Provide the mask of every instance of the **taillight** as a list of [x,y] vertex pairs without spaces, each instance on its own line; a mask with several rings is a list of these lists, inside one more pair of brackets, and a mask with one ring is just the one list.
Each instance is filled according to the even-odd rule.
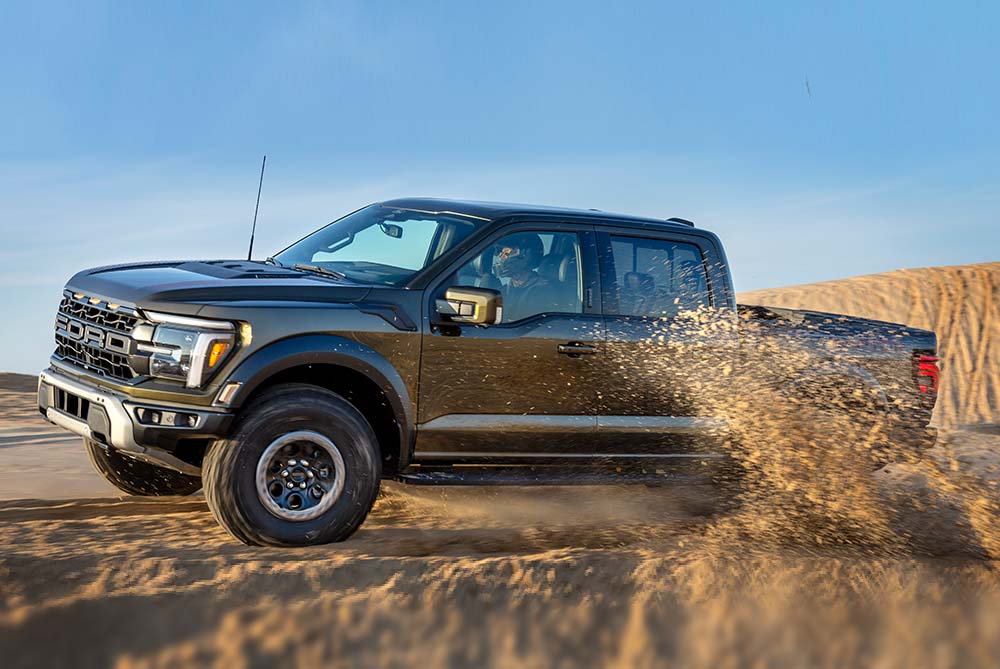
[[940,370],[937,364],[939,360],[937,356],[914,353],[914,379],[919,389],[922,394],[936,394],[938,387],[940,374]]

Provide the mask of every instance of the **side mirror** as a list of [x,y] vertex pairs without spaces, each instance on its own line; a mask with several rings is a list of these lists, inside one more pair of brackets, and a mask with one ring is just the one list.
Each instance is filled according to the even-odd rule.
[[484,325],[497,324],[501,322],[502,314],[502,297],[500,292],[495,290],[482,288],[460,286],[447,289],[444,298],[436,300],[436,310],[445,322],[480,324]]

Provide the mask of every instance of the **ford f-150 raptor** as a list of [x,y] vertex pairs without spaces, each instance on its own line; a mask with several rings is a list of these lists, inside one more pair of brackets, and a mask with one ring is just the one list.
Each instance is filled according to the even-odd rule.
[[[827,314],[737,305],[720,239],[682,219],[663,220],[573,209],[419,198],[373,203],[318,230],[265,261],[222,260],[159,262],[99,267],[77,273],[66,285],[55,321],[55,352],[39,379],[38,406],[48,420],[81,436],[97,470],[122,491],[135,495],[184,495],[203,489],[212,513],[231,534],[247,544],[302,545],[344,540],[358,528],[374,502],[382,479],[425,484],[501,485],[637,482],[726,456],[716,438],[726,433],[725,402],[704,402],[704,386],[739,393],[721,377],[746,360],[746,323],[756,323],[756,338],[774,332],[808,351],[773,380],[792,390],[813,379],[835,380],[823,386],[866,398],[857,420],[885,420],[894,431],[933,441],[929,424],[938,383],[935,334],[903,326]],[[737,326],[703,328],[707,318]]]

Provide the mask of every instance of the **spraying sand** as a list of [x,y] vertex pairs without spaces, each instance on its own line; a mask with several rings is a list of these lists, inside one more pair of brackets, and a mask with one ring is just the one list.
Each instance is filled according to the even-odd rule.
[[705,668],[764,666],[994,667],[1000,654],[1000,578],[997,573],[1000,461],[997,354],[1000,264],[914,270],[752,294],[744,302],[819,309],[897,321],[938,331],[946,379],[935,420],[945,436],[925,462],[893,464],[875,474],[857,465],[848,423],[831,432],[815,415],[785,406],[745,407],[735,425],[748,441],[735,455],[747,466],[747,482],[735,487],[499,489],[424,489],[389,484],[357,536],[343,544],[295,550],[250,548],[234,543],[215,523],[200,496],[154,500],[120,497],[91,470],[77,441],[38,419],[29,385],[0,395],[0,504],[0,654],[3,666],[145,667],[256,666],[653,667],[668,664]]

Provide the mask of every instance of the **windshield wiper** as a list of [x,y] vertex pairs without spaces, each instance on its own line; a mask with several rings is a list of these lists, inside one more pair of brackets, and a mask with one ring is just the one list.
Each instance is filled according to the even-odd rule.
[[282,264],[273,257],[267,257],[264,262],[267,264],[270,264],[275,265],[279,267],[284,267]]
[[295,264],[291,267],[298,270],[310,272],[343,280],[349,280],[346,274],[338,271],[329,269],[314,265],[308,264]]

